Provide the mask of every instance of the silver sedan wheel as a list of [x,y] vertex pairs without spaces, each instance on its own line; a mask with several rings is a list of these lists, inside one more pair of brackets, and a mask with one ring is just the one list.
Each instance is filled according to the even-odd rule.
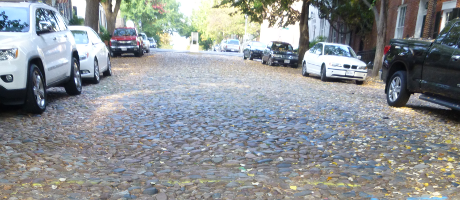
[[94,77],[96,81],[99,81],[100,79],[100,74],[99,70],[98,63],[96,60],[94,63]]
[[33,76],[33,83],[34,83],[33,87],[33,91],[37,105],[41,108],[44,108],[45,106],[45,90],[42,79],[39,72],[38,71],[34,71]]
[[391,82],[389,90],[389,100],[393,102],[397,100],[400,95],[401,91],[401,78],[397,76],[391,81]]

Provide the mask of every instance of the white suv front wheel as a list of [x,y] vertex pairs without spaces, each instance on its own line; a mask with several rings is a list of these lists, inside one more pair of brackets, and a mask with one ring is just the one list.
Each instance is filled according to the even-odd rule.
[[81,79],[80,68],[76,58],[72,58],[71,74],[69,82],[65,85],[65,89],[68,95],[77,95],[81,94],[82,88],[82,83]]
[[40,69],[35,64],[31,64],[29,68],[29,72],[27,82],[27,86],[26,101],[24,105],[24,110],[31,113],[38,114],[43,113],[46,109],[47,100],[46,89],[46,85],[44,77]]

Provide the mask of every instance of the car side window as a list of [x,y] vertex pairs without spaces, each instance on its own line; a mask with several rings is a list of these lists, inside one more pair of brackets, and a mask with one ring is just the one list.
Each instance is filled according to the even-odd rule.
[[442,40],[442,44],[445,45],[451,46],[456,45],[458,39],[460,35],[460,23],[456,23],[451,29],[446,37]]
[[36,11],[36,29],[37,33],[46,32],[50,32],[52,31],[51,27],[51,23],[47,14],[44,9],[38,8]]
[[98,35],[99,34],[95,33],[95,31],[91,29],[92,30],[87,32],[90,34],[88,34],[91,39],[92,42],[96,44],[101,43],[102,43],[102,41]]
[[318,46],[315,50],[315,54],[319,54],[318,55],[322,54],[323,46],[324,45],[320,43],[316,45],[318,45]]
[[314,54],[316,50],[317,49],[319,44],[317,44],[313,46],[309,51],[310,53]]
[[58,13],[53,12],[55,17],[56,17],[60,30],[60,31],[64,31],[68,29],[67,25],[60,14]]
[[54,31],[55,32],[59,32],[60,30],[59,24],[58,23],[54,15],[54,12],[50,10],[45,10],[45,14],[46,13],[48,18],[51,23],[51,27]]

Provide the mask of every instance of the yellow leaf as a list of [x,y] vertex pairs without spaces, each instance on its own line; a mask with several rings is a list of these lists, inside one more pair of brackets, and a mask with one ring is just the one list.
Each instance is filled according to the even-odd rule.
[[251,177],[255,176],[253,175],[255,174],[248,174],[250,173],[246,174]]
[[328,176],[327,181],[329,181],[333,178],[331,177],[329,177]]
[[449,175],[448,178],[455,178],[455,175],[453,174],[451,175]]
[[330,174],[333,174],[333,171],[331,171]]
[[441,168],[441,172],[445,172],[447,170],[445,168]]
[[438,160],[444,160],[440,157],[438,157]]
[[453,162],[455,160],[451,157],[449,157],[448,160],[449,162]]
[[446,140],[445,143],[448,144],[452,144],[452,141],[450,140]]
[[336,162],[332,162],[332,164],[337,165],[337,163]]
[[411,146],[406,146],[406,149],[411,149]]
[[290,186],[290,189],[295,190],[297,190],[297,186]]
[[424,186],[427,187],[430,185],[428,183],[424,183]]

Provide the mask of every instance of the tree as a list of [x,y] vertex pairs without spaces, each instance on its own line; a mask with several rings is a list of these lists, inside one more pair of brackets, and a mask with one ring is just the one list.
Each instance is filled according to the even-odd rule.
[[[165,37],[170,34],[183,28],[185,21],[182,13],[179,13],[179,3],[174,0],[131,0],[128,2],[125,0],[120,8],[122,15],[126,16],[128,19],[132,20],[137,24],[139,29],[144,32],[150,37],[154,37],[157,42],[158,40],[158,45],[162,46],[162,42],[167,40],[161,40],[161,37]],[[141,20],[141,24],[137,23]]]
[[[299,59],[302,60],[305,53],[309,46],[309,29],[308,25],[309,13],[309,6],[312,0],[241,0],[237,1],[233,0],[222,0],[218,7],[227,6],[238,8],[237,13],[242,13],[247,15],[251,21],[261,23],[265,20],[268,20],[270,27],[276,26],[281,27],[285,27],[299,22],[300,31],[299,46]],[[297,3],[302,3],[302,8],[300,12],[294,9],[293,5]],[[299,62],[299,66],[301,66],[302,62]]]
[[98,30],[99,12],[99,6],[100,0],[86,0],[85,22],[85,26],[88,26],[97,31]]
[[[112,1],[113,0],[102,0],[101,4],[104,9],[107,21],[107,30],[109,34],[113,34],[114,28],[115,30],[115,25],[117,16],[120,9],[120,6],[122,2],[122,0],[116,0],[115,2],[115,6],[113,6]],[[129,0],[125,0],[125,2],[129,2]]]
[[[385,44],[386,31],[387,27],[387,16],[388,0],[372,0],[372,2],[369,2],[369,0],[362,0],[372,11],[374,14],[375,21],[377,29],[377,34],[376,51],[374,61],[374,65],[373,70],[371,76],[378,76],[379,70],[382,68],[383,56]],[[380,3],[379,10],[376,5],[376,4]]]

